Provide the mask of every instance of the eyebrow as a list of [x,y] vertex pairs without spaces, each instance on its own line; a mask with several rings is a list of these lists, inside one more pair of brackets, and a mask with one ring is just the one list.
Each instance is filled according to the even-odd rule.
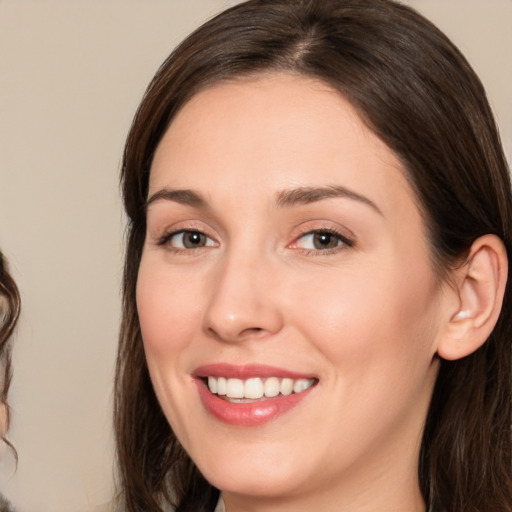
[[299,187],[283,191],[278,194],[276,204],[280,207],[290,207],[298,205],[308,204],[327,199],[334,198],[346,198],[360,202],[370,207],[382,216],[382,212],[374,202],[368,198],[345,187],[336,185],[323,187]]
[[145,209],[146,211],[151,204],[159,200],[166,200],[176,202],[180,204],[196,207],[206,208],[208,205],[207,201],[198,193],[192,190],[186,189],[170,189],[164,188],[151,195],[145,203]]
[[[277,194],[275,203],[277,207],[284,208],[308,204],[332,198],[345,198],[357,201],[370,207],[382,216],[381,211],[375,203],[368,198],[345,187],[335,185],[323,187],[298,187],[282,191]],[[146,202],[145,207],[146,212],[151,204],[157,201],[162,200],[172,201],[180,204],[200,208],[208,208],[209,206],[205,198],[199,193],[189,189],[172,189],[164,188],[151,195]]]

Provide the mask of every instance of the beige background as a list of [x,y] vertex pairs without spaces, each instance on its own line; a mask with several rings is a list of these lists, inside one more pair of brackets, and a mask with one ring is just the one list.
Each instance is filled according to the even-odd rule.
[[[236,2],[224,0],[0,0],[0,245],[10,259],[23,297],[23,317],[16,337],[15,370],[11,397],[14,414],[11,437],[19,452],[19,465],[15,474],[12,457],[4,452],[0,466],[0,488],[22,512],[77,512],[91,510],[112,496],[113,457],[110,427],[111,389],[119,312],[123,222],[118,191],[118,171],[123,142],[133,114],[147,82],[172,47],[197,24],[221,8]],[[452,37],[470,59],[486,86],[501,128],[508,156],[512,161],[512,0],[411,0],[411,4],[425,13]]]

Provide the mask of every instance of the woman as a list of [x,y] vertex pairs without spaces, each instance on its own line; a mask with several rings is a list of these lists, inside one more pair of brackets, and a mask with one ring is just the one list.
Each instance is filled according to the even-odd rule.
[[[9,341],[19,315],[20,309],[20,299],[17,287],[9,273],[7,267],[3,254],[0,251],[0,392],[0,436],[2,441],[8,445],[16,456],[14,448],[5,436],[9,426],[9,409],[7,401],[7,397],[11,378],[11,349]],[[6,512],[11,510],[8,503],[0,493],[0,512]]]
[[166,60],[149,87],[136,116],[125,147],[122,182],[129,227],[124,283],[124,308],[116,378],[115,420],[123,506],[129,511],[214,510],[218,501],[229,512],[246,510],[391,511],[511,511],[511,288],[507,281],[512,240],[512,201],[509,175],[494,121],[481,84],[460,52],[437,29],[411,9],[389,0],[253,0],[231,8],[198,29]]

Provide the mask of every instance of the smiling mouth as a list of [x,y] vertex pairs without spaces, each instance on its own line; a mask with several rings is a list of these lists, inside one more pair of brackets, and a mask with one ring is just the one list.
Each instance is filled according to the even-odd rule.
[[258,427],[272,421],[298,407],[312,393],[319,383],[319,378],[312,374],[304,374],[273,366],[257,364],[235,365],[224,363],[215,363],[198,367],[192,374],[196,383],[200,399],[206,411],[222,423],[239,427]]
[[281,396],[285,397],[294,394],[299,394],[314,386],[319,380],[314,378],[310,379],[301,378],[297,379],[273,377],[254,377],[246,379],[220,377],[208,376],[204,381],[210,392],[216,395],[220,398],[232,403],[249,403],[255,401],[260,401]]

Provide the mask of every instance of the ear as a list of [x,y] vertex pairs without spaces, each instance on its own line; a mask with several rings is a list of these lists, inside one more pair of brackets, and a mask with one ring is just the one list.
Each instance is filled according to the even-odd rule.
[[454,275],[456,300],[452,301],[450,316],[442,335],[438,341],[437,354],[441,357],[448,360],[454,360],[462,358],[474,352],[485,343],[495,326],[500,314],[507,280],[508,262],[506,250],[500,238],[494,235],[486,235],[477,239],[472,245],[467,259],[463,265],[454,271]]

